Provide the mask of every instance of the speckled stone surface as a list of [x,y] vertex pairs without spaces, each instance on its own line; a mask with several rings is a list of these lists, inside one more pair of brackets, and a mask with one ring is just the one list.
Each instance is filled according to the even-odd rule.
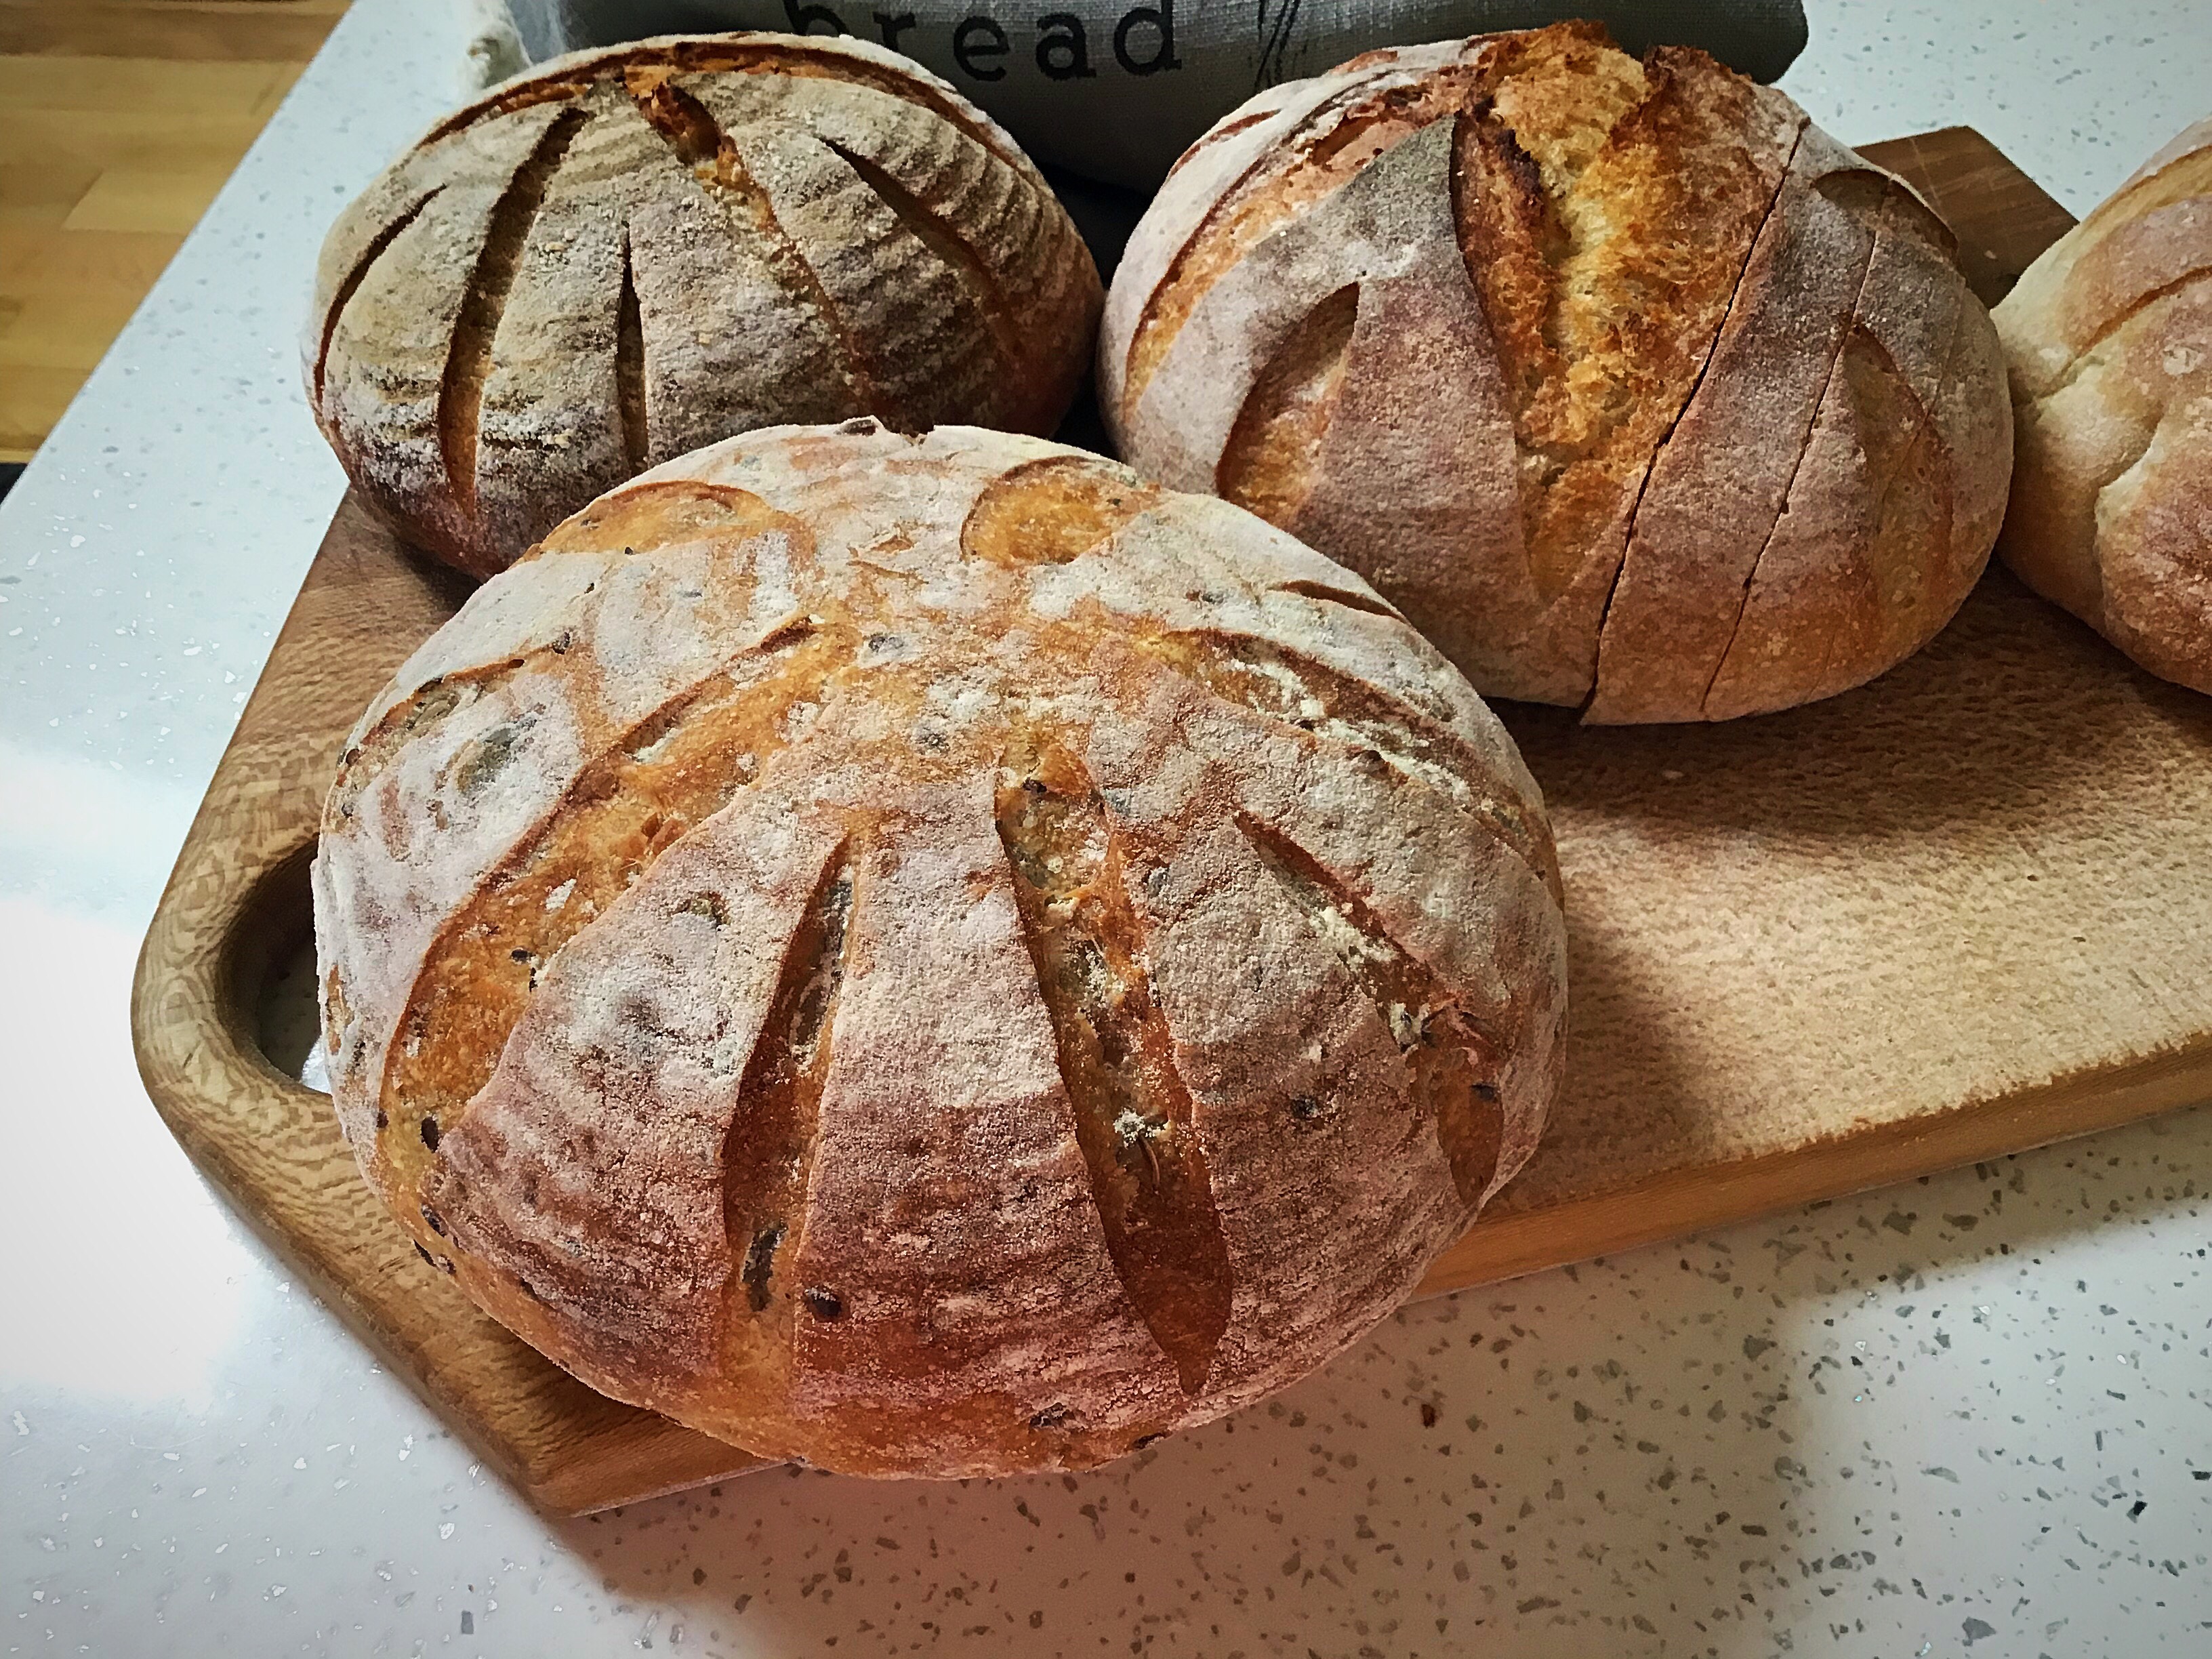
[[[2202,1110],[1717,1234],[1419,1306],[1279,1401],[1088,1476],[926,1487],[772,1472],[588,1521],[550,1522],[525,1509],[227,1212],[165,1134],[136,1083],[125,1018],[130,963],[175,848],[342,484],[301,406],[292,341],[326,219],[447,97],[459,24],[440,0],[362,0],[0,514],[0,1650],[23,1654],[1012,1654],[2036,1656],[2212,1652],[2212,1111]],[[1784,85],[1847,140],[1971,121],[2079,211],[2203,109],[2212,12],[2201,3],[2135,7],[2121,28],[2090,6],[1814,7],[1814,46]]]

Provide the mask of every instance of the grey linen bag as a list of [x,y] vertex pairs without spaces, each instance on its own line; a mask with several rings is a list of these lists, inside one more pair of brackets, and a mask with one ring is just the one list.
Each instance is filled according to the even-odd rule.
[[1094,179],[1150,191],[1181,153],[1219,117],[1263,88],[1318,73],[1368,49],[1595,17],[1632,52],[1656,43],[1695,46],[1758,81],[1777,79],[1804,46],[1808,33],[1800,0],[1650,0],[1644,4],[1564,0],[476,0],[483,18],[470,51],[482,79],[494,79],[568,51],[660,34],[743,29],[859,35],[915,58],[996,118],[1036,159]]

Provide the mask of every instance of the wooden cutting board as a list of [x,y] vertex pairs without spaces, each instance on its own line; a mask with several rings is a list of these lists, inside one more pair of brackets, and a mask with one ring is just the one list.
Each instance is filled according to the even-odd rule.
[[[1579,729],[1569,710],[1504,710],[1552,805],[1566,878],[1572,942],[1570,1088],[1534,1162],[1432,1273],[1431,1292],[1498,1279],[2030,1146],[2212,1096],[2212,702],[2143,676],[2080,625],[1994,570],[1950,629],[1922,654],[1867,689],[1791,714],[1711,727]],[[404,656],[458,605],[465,587],[403,549],[349,497],[337,512],[187,839],[145,944],[134,993],[133,1028],[146,1086],[179,1140],[251,1221],[512,1480],[547,1508],[579,1511],[635,1499],[749,1468],[744,1454],[590,1391],[508,1335],[420,1260],[360,1181],[325,1099],[274,1068],[257,1048],[253,1014],[264,981],[308,935],[307,867],[323,791],[348,727]],[[1991,302],[2070,220],[1978,134],[1954,128],[1869,150],[1917,183],[1956,228],[1975,288]]]

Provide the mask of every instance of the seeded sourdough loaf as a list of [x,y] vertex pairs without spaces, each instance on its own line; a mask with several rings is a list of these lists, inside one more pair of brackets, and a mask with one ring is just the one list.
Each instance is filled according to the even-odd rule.
[[1455,671],[1359,580],[1221,501],[1164,493],[1100,458],[1036,440],[955,428],[911,439],[863,422],[753,433],[665,465],[593,503],[480,592],[403,669],[356,727],[328,803],[313,884],[330,1069],[340,1119],[368,1178],[425,1253],[495,1316],[593,1386],[762,1453],[856,1473],[955,1475],[1088,1466],[1249,1401],[1318,1366],[1389,1311],[1532,1150],[1559,1080],[1565,946],[1554,854],[1540,797],[1510,741]]
[[469,573],[488,575],[592,497],[651,464],[755,426],[871,415],[901,430],[958,420],[1048,434],[1066,411],[1087,368],[1102,294],[1092,259],[1053,191],[1008,136],[946,85],[904,58],[855,40],[742,33],[663,39],[558,58],[496,88],[435,127],[343,212],[325,242],[304,355],[311,404],[323,429],[365,499],[410,540]]
[[1490,695],[1581,706],[1592,722],[1710,720],[1789,707],[1857,685],[1920,647],[1950,617],[1982,571],[2003,508],[2010,453],[2008,412],[1992,325],[1955,270],[1950,233],[1906,185],[1829,139],[1790,100],[1689,50],[1654,49],[1640,63],[1615,50],[1595,24],[1562,26],[1370,55],[1251,100],[1188,152],[1139,227],[1113,283],[1100,343],[1101,405],[1127,460],[1173,489],[1218,490],[1365,574]]
[[2031,586],[2083,618],[2148,670],[2201,691],[2212,691],[2212,119],[2186,130],[2034,263],[1994,314],[2008,361],[2018,442],[2014,489],[1998,550],[2008,565]]

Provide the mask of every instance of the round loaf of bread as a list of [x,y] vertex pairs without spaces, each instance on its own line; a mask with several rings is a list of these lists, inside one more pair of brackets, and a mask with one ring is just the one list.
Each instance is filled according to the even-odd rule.
[[2031,266],[1994,315],[2008,361],[2017,434],[2016,473],[1998,551],[2028,586],[2081,617],[2150,672],[2202,691],[2212,691],[2212,119],[2185,131]]
[[1580,706],[1592,722],[1714,720],[1796,705],[1859,684],[1917,649],[1948,620],[1984,566],[2003,509],[2011,443],[2001,362],[1990,319],[1956,270],[1949,231],[1907,186],[1827,138],[1792,102],[1692,51],[1656,48],[1639,62],[1615,50],[1595,24],[1373,53],[1249,101],[1187,153],[1134,234],[1110,292],[1099,350],[1102,408],[1129,462],[1173,489],[1217,490],[1366,575],[1490,695]]
[[596,495],[658,461],[757,426],[872,416],[900,430],[963,421],[1044,434],[1055,428],[1087,370],[1102,295],[1096,267],[1064,208],[1012,139],[945,83],[904,58],[853,39],[738,33],[657,40],[552,60],[440,123],[344,211],[325,241],[304,356],[311,404],[321,427],[364,497],[409,540],[472,574],[489,575]]
[[1316,1367],[1388,1313],[1532,1149],[1559,1079],[1565,947],[1556,862],[1540,797],[1510,739],[1457,672],[1359,580],[1218,499],[1166,494],[1097,457],[1037,440],[957,428],[910,439],[862,422],[755,433],[670,463],[593,503],[477,594],[405,666],[358,725],[328,801],[313,884],[330,1073],[341,1121],[369,1181],[426,1254],[496,1317],[592,1385],[760,1453],[852,1472],[950,1476],[1091,1465],[1255,1399]]

